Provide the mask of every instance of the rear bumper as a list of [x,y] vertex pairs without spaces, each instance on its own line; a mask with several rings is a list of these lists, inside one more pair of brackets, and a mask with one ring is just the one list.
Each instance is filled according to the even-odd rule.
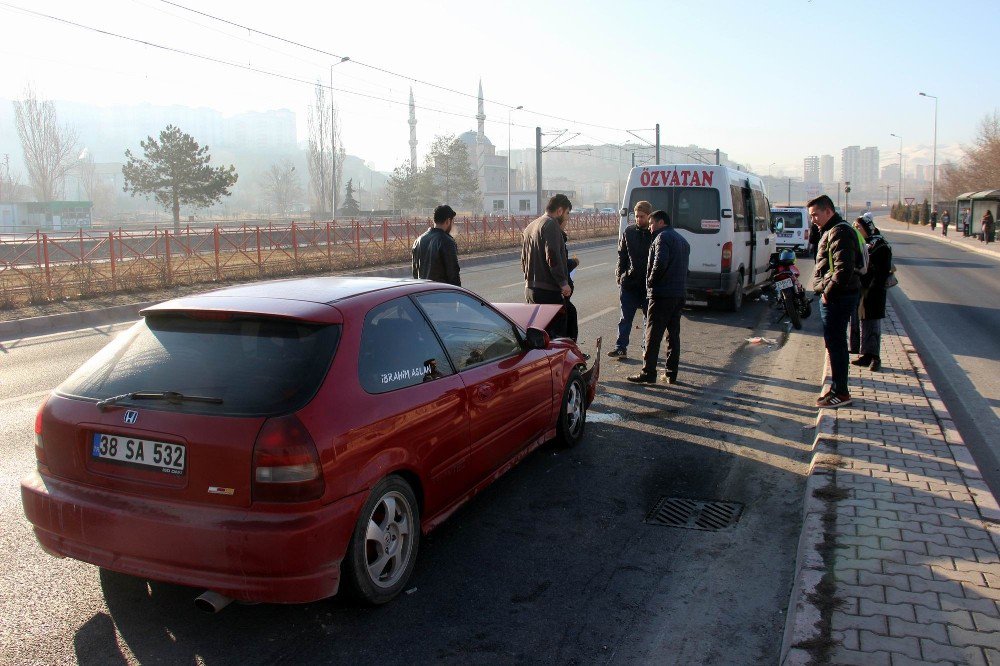
[[735,290],[739,274],[730,272],[726,273],[708,272],[689,272],[687,280],[687,299],[692,300],[704,300],[711,297],[717,297],[732,294]]
[[277,513],[260,510],[204,508],[124,496],[32,473],[21,481],[22,506],[42,548],[52,555],[80,560],[124,574],[215,591],[238,600],[274,603],[303,603],[329,597],[338,592],[341,565],[364,496],[364,492],[308,511]]

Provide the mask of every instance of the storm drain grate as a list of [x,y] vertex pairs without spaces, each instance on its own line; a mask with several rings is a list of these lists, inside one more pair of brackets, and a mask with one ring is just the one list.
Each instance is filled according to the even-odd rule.
[[645,522],[649,524],[697,530],[718,531],[730,528],[738,522],[743,510],[743,505],[734,502],[695,500],[686,498],[664,497],[659,500],[647,516]]

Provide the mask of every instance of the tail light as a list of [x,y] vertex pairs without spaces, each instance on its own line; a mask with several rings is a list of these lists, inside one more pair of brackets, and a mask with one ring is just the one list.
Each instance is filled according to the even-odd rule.
[[35,450],[36,460],[39,465],[47,465],[47,460],[43,444],[43,422],[42,418],[47,399],[47,397],[40,406],[36,414],[34,428],[36,438],[35,443]]
[[723,245],[721,257],[721,268],[722,272],[727,272],[731,271],[733,251],[733,246],[732,242],[727,242]]
[[271,418],[266,421],[256,439],[253,452],[253,465],[252,496],[254,501],[287,502],[297,502],[317,499],[323,495],[325,487],[317,449],[311,436],[301,422],[293,415]]
[[804,240],[808,241],[809,237],[809,228],[805,228],[804,231]]

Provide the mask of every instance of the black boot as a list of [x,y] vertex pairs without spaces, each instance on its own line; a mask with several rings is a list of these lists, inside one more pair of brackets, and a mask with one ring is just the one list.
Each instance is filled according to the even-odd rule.
[[864,354],[850,363],[852,364],[861,367],[869,366],[873,358],[871,354]]
[[869,366],[870,371],[879,371],[881,368],[881,362],[879,357],[873,356]]

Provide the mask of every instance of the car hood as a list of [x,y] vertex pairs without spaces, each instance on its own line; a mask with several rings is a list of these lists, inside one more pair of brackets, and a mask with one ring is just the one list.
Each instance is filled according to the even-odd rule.
[[525,330],[529,328],[545,329],[564,307],[562,305],[546,304],[502,303],[493,303],[494,307],[499,310]]

